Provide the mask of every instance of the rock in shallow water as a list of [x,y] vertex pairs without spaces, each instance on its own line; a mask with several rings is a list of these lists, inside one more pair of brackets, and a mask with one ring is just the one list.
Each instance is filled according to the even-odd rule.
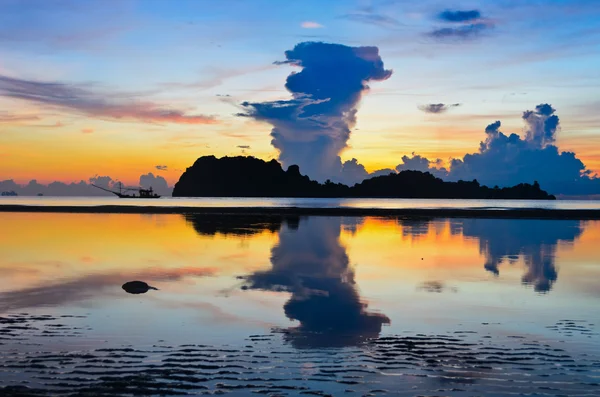
[[125,283],[122,287],[127,293],[134,294],[140,294],[148,292],[150,290],[158,290],[157,288],[150,286],[145,282],[139,281],[132,281]]

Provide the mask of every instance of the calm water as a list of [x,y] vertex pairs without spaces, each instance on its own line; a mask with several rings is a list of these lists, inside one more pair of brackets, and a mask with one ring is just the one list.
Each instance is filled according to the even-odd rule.
[[[515,394],[550,396],[600,396],[600,257],[600,223],[566,220],[416,219],[337,217],[260,217],[256,216],[0,213],[0,379],[1,395],[69,395],[73,393],[111,395],[228,394],[302,395],[503,396]],[[159,289],[137,295],[127,294],[120,286],[130,280],[142,280]]]
[[561,209],[600,209],[600,201],[596,200],[465,200],[439,199],[343,199],[291,198],[180,198],[165,197],[158,199],[120,199],[115,196],[105,197],[0,197],[0,204],[15,204],[39,206],[87,206],[110,205],[133,205],[167,207],[289,207],[312,208],[375,208],[392,209],[415,208],[433,209],[440,208],[452,208],[465,209],[478,208],[501,209],[524,208]]

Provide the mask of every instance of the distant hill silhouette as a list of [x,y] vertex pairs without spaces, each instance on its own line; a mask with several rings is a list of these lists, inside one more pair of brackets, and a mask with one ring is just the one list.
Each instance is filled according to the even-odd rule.
[[481,186],[476,180],[470,181],[446,182],[427,172],[413,171],[404,171],[383,176],[373,177],[351,187],[329,181],[322,184],[301,174],[298,165],[292,165],[285,172],[277,160],[265,161],[252,157],[241,156],[217,158],[213,156],[202,156],[184,172],[175,186],[173,192],[173,197],[319,197],[342,198],[346,197],[367,198],[444,198],[469,199],[555,199],[555,197],[542,190],[537,182],[533,184],[522,183],[516,186],[502,188]]

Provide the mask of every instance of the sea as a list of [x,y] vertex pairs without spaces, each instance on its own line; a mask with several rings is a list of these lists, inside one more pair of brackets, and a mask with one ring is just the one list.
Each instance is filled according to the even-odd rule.
[[[600,396],[600,221],[566,220],[368,216],[303,216],[268,214],[132,214],[25,212],[0,212],[0,396],[169,396],[173,395],[287,396]],[[213,207],[491,208],[600,209],[600,201],[371,200],[359,199],[192,199],[124,200],[105,198],[2,197],[0,203],[49,206],[139,205]],[[123,288],[129,281],[141,281],[156,289]]]
[[575,209],[600,210],[600,200],[488,200],[466,199],[376,199],[354,198],[249,198],[216,197],[198,198],[186,198],[164,197],[157,199],[123,199],[113,196],[85,197],[7,196],[0,198],[0,205],[55,206],[74,206],[81,207],[110,205],[115,206],[174,207],[208,208],[212,207],[279,208],[287,207],[308,208],[354,208],[369,209],[373,208],[386,209],[525,209],[523,208],[570,210]]

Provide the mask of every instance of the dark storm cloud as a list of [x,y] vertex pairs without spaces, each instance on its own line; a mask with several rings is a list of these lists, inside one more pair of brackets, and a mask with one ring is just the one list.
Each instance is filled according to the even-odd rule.
[[493,28],[493,26],[485,23],[476,23],[472,24],[464,25],[457,27],[448,27],[436,29],[428,33],[429,36],[438,39],[468,39],[480,36],[485,31]]
[[593,176],[583,163],[573,152],[561,151],[554,144],[561,122],[550,104],[540,104],[533,110],[525,111],[522,117],[525,124],[525,138],[515,134],[506,134],[501,131],[502,124],[499,120],[485,127],[486,139],[480,143],[479,152],[464,155],[463,159],[452,159],[449,171],[440,169],[439,160],[434,162],[413,153],[413,157],[404,156],[398,170],[412,169],[422,171],[428,171],[441,178],[452,181],[477,179],[481,184],[492,186],[511,186],[522,182],[531,183],[537,180],[543,189],[553,194],[600,194],[600,179]]
[[450,109],[454,107],[456,107],[460,106],[460,103],[448,104],[439,103],[435,104],[431,104],[423,105],[419,106],[419,109],[427,113],[437,114],[444,113]]
[[335,181],[341,180],[342,166],[340,152],[347,147],[347,141],[356,122],[356,115],[361,97],[368,88],[368,81],[384,81],[392,75],[392,71],[385,69],[377,47],[351,47],[343,45],[318,42],[304,42],[297,45],[291,50],[285,52],[286,60],[278,63],[294,65],[302,69],[287,76],[285,87],[292,95],[293,99],[259,103],[241,103],[247,112],[240,115],[267,122],[273,126],[271,133],[273,146],[280,151],[279,160],[286,166],[298,164],[303,172],[316,179],[322,181],[329,178]]
[[301,221],[297,230],[282,229],[279,233],[279,242],[271,251],[272,269],[258,272],[244,277],[245,283],[243,289],[255,289],[290,292],[293,296],[284,304],[284,310],[287,317],[300,323],[298,327],[287,330],[286,338],[297,347],[339,346],[352,345],[358,343],[366,338],[378,336],[381,331],[382,325],[390,322],[389,318],[382,314],[367,311],[367,304],[362,301],[355,286],[354,273],[345,249],[340,243],[339,239],[342,223],[341,219],[323,218],[314,217]]
[[469,22],[481,18],[481,14],[479,10],[464,10],[466,11],[458,10],[445,10],[438,15],[439,19],[446,22],[453,22],[458,23]]
[[139,102],[112,94],[101,93],[79,85],[57,82],[47,82],[19,79],[0,75],[0,96],[27,101],[84,115],[103,119],[133,121],[152,123],[197,124],[213,124],[217,122],[214,117],[203,115],[187,115],[183,111],[164,107],[151,102]]

